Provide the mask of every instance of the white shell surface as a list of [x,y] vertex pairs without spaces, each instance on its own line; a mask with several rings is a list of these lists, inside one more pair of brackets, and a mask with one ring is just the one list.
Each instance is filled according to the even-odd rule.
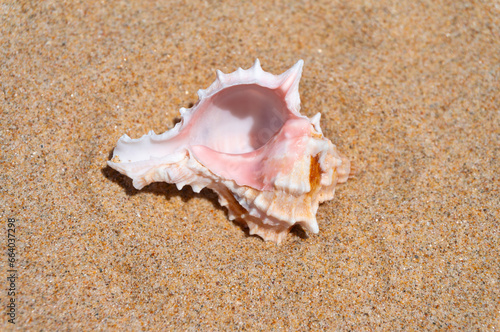
[[181,121],[172,129],[160,135],[151,132],[138,139],[132,139],[125,134],[119,139],[109,166],[133,179],[134,188],[140,189],[153,182],[163,181],[176,184],[179,189],[188,184],[197,192],[206,187],[215,191],[219,196],[219,202],[228,209],[230,219],[242,221],[248,225],[251,234],[256,234],[267,240],[282,242],[293,225],[299,224],[311,233],[317,233],[319,228],[315,217],[319,203],[333,198],[336,184],[347,181],[350,171],[350,163],[321,132],[319,113],[310,119],[300,114],[300,99],[298,89],[303,63],[302,59],[282,75],[274,75],[263,71],[258,60],[248,71],[240,69],[227,75],[217,70],[217,79],[208,89],[198,91],[199,101],[190,109],[181,108]]

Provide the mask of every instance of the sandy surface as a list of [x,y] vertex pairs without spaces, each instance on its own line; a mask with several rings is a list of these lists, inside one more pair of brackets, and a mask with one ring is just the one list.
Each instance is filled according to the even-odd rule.
[[[7,246],[7,218],[15,218],[17,239],[16,326],[7,323],[7,250],[2,251],[1,329],[38,330],[310,330],[498,330],[500,326],[499,160],[500,136],[500,4],[496,1],[473,2],[457,1],[366,1],[237,2],[223,5],[206,2],[140,1],[129,3],[119,1],[45,2],[39,5],[6,0],[0,3],[1,206],[2,246]],[[130,180],[105,165],[118,138],[125,133],[136,138],[152,129],[160,133],[172,127],[180,109],[197,101],[196,90],[210,86],[217,68],[227,72],[250,67],[258,56],[265,70],[279,74],[300,59],[306,61],[300,88],[303,114],[323,113],[322,126],[325,134],[361,168],[360,174],[338,189],[335,199],[320,206],[318,217],[320,234],[309,236],[297,229],[279,246],[251,236],[229,220],[212,192],[193,193],[190,187],[178,192],[174,185],[154,184],[141,191],[134,190]]]

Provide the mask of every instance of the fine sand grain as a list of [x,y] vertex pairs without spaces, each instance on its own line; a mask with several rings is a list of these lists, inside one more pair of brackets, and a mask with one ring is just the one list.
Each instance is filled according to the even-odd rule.
[[[6,1],[0,1],[0,75],[1,141],[0,198],[2,256],[0,260],[0,330],[58,331],[223,330],[301,331],[316,330],[390,331],[433,330],[495,331],[500,328],[499,158],[500,150],[500,8],[498,1],[239,1],[223,4],[213,1]],[[249,67],[259,57],[264,70],[279,74],[302,58],[305,62],[301,85],[302,113],[311,116],[321,111],[323,132],[359,167],[359,174],[337,190],[335,199],[320,206],[317,217],[321,233],[311,236],[296,228],[280,246],[260,240],[228,220],[215,195],[207,189],[196,195],[189,187],[179,191],[172,185],[158,183],[136,192],[130,180],[105,165],[115,144],[122,133],[137,138],[151,130],[160,133],[172,127],[179,116],[178,109],[197,102],[196,90],[210,86],[217,69],[227,72]],[[8,323],[7,218],[16,218],[16,325]]]

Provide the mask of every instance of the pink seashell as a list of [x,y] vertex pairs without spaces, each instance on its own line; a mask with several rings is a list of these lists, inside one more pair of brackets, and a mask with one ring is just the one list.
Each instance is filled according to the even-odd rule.
[[251,234],[256,234],[267,240],[281,242],[294,224],[299,224],[312,233],[318,233],[319,229],[315,217],[319,203],[333,198],[336,183],[346,182],[350,172],[350,163],[322,133],[319,123],[320,112],[310,119],[300,114],[300,99],[298,89],[303,63],[302,59],[282,75],[274,75],[263,71],[258,60],[248,71],[240,69],[228,75],[217,70],[217,79],[207,90],[198,90],[199,100],[191,109],[180,109],[182,120],[172,129],[160,135],[155,135],[153,131],[139,139],[132,139],[126,135],[120,138],[114,151],[113,158],[108,165],[133,179],[134,188],[140,189],[153,182],[163,181],[176,184],[179,189],[188,184],[197,192],[206,187],[215,191],[219,196],[220,204],[227,207],[231,220],[243,220],[248,226]]

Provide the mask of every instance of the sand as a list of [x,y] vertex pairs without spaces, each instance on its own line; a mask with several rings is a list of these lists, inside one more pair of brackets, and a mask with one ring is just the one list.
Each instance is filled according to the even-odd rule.
[[[500,329],[499,187],[500,115],[500,4],[496,1],[353,1],[253,1],[239,2],[123,1],[41,2],[1,1],[0,16],[1,200],[2,239],[1,330],[226,330],[347,331],[472,330],[491,331]],[[137,192],[128,178],[105,166],[119,137],[124,134],[137,138],[151,130],[160,134],[173,126],[181,108],[197,102],[196,90],[210,86],[217,69],[227,72],[249,67],[259,57],[264,70],[278,74],[303,58],[305,62],[301,85],[302,114],[311,116],[321,111],[323,132],[361,169],[357,176],[338,188],[335,199],[320,206],[317,217],[321,233],[308,234],[296,228],[281,245],[262,241],[227,219],[227,214],[209,189],[196,194],[189,187],[179,191],[173,185],[158,183]],[[8,218],[16,219],[15,296],[8,296]],[[16,300],[15,324],[8,323],[7,306],[12,297]]]

